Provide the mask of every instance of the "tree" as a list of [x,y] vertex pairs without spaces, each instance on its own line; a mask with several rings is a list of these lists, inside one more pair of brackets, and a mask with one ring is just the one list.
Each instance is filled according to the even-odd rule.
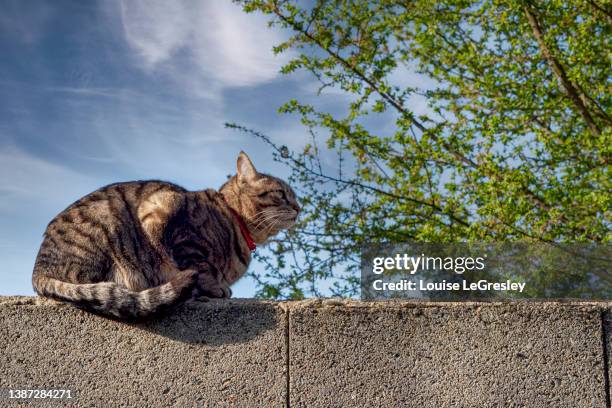
[[[420,242],[528,241],[610,243],[610,165],[612,122],[610,83],[612,9],[608,1],[550,0],[534,1],[462,0],[348,1],[318,0],[308,5],[282,0],[240,0],[246,12],[263,12],[271,17],[271,25],[290,30],[291,38],[276,47],[274,52],[297,51],[298,56],[281,69],[286,75],[304,69],[320,81],[322,89],[333,87],[351,95],[345,114],[325,112],[312,103],[290,100],[279,111],[298,115],[313,139],[301,152],[289,153],[259,132],[231,124],[270,143],[279,159],[292,169],[291,181],[299,187],[305,212],[298,227],[273,243],[270,253],[259,256],[269,271],[259,278],[261,297],[298,298],[323,292],[341,296],[358,294],[359,247],[363,244],[412,240]],[[321,154],[337,153],[337,166],[322,165]],[[408,85],[400,80],[411,72],[421,83]],[[426,101],[427,109],[415,114],[414,100]]]

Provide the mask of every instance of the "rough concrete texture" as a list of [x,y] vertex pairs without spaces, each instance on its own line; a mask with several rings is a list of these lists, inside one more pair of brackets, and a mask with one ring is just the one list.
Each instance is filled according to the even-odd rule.
[[606,310],[602,311],[603,333],[604,351],[607,357],[605,360],[605,368],[608,374],[607,393],[606,397],[607,399],[607,407],[612,407],[612,374],[611,370],[612,360],[612,307],[608,307]]
[[[128,324],[92,315],[67,306],[35,298],[0,298],[0,388],[71,388],[78,394],[71,404],[37,401],[33,406],[124,407],[220,407],[224,406],[265,407],[401,407],[435,408],[456,407],[482,408],[501,407],[610,408],[605,354],[612,350],[612,327],[602,319],[612,308],[611,302],[428,303],[424,302],[364,302],[325,300],[280,303],[240,300],[189,303],[168,316],[149,323]],[[14,402],[12,406],[27,406],[31,402]],[[11,406],[7,399],[0,401],[0,407]]]
[[518,407],[590,408],[607,407],[602,339],[601,311],[607,304],[537,302],[529,303],[341,303],[313,301],[296,305],[290,309],[290,401],[291,407]]
[[[286,312],[271,302],[234,301],[188,304],[169,316],[156,322],[127,324],[92,315],[72,307],[32,298],[5,298],[0,301],[0,388],[69,388],[76,391],[78,397],[66,406],[85,407],[223,407],[273,407],[284,406],[286,399]],[[5,398],[0,406],[11,406]],[[56,401],[48,405],[67,405]],[[35,406],[47,406],[37,400]]]

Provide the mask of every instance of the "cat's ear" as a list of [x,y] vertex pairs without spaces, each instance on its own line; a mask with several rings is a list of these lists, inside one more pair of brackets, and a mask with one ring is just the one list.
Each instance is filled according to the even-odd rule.
[[257,174],[257,172],[253,164],[247,154],[241,151],[237,159],[237,174],[239,181],[249,181],[254,179]]

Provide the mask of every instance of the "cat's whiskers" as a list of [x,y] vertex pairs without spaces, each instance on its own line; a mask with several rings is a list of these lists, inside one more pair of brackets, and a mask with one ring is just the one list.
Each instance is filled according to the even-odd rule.
[[275,218],[284,215],[288,215],[292,212],[285,210],[279,210],[275,208],[268,208],[270,209],[265,209],[259,212],[257,217],[253,221],[254,225],[253,229],[259,228],[262,224]]
[[272,234],[274,230],[274,229],[282,220],[281,218],[277,218],[274,222],[270,224],[266,231],[266,235]]
[[255,219],[253,229],[257,230],[260,226],[264,224],[264,223],[273,219],[275,215],[274,213],[274,209],[266,209],[268,210],[264,210],[261,212],[265,212]]
[[264,209],[258,212],[251,217],[254,219],[258,218],[258,216],[262,215],[264,213],[268,212],[275,209],[271,208],[264,208]]
[[266,234],[270,234],[274,233],[274,229],[278,226],[277,225],[284,221],[289,221],[281,217],[283,215],[290,215],[292,211],[283,210],[285,211],[280,211],[275,215],[279,216],[271,221],[274,221],[268,225],[266,230]]
[[[282,221],[287,221],[282,217],[285,215],[291,215],[291,211],[286,210],[268,209],[272,210],[262,215],[261,219],[257,222],[253,228],[257,229],[262,226],[271,221],[270,225],[267,226],[266,231],[269,233],[276,225]],[[263,212],[267,210],[263,210]]]
[[264,219],[259,223],[258,222],[257,229],[259,230],[263,230],[267,229],[269,225],[275,222],[278,218],[274,215],[273,214]]

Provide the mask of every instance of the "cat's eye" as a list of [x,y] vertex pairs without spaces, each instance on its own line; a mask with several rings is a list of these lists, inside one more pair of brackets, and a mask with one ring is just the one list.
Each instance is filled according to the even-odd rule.
[[272,190],[268,191],[258,194],[258,197],[262,198],[269,194],[276,193],[281,194],[282,197],[285,198],[285,194],[284,190],[278,189],[276,190]]

